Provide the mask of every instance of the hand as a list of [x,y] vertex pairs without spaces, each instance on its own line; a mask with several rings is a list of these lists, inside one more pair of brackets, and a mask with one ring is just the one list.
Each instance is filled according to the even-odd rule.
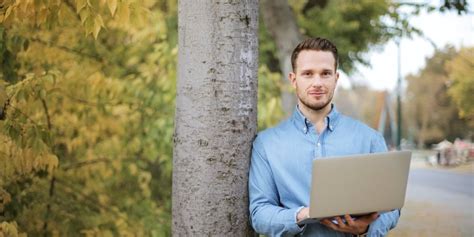
[[297,214],[297,222],[301,221],[302,220],[307,219],[309,216],[309,208],[307,207],[305,207],[301,209]]
[[349,233],[357,235],[367,232],[369,225],[378,218],[379,214],[376,212],[358,217],[354,219],[348,214],[344,215],[346,222],[344,223],[341,217],[338,216],[334,217],[338,224],[334,224],[331,220],[332,218],[326,218],[321,220],[321,223],[329,228],[337,231]]

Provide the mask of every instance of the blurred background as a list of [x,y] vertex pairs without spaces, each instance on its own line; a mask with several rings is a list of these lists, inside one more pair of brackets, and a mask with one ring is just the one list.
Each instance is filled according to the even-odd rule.
[[[177,0],[0,0],[0,236],[171,236],[171,184],[177,51]],[[340,111],[365,122],[383,134],[390,149],[411,149],[414,153],[406,203],[398,226],[389,236],[474,236],[474,167],[474,147],[472,142],[474,131],[474,2],[461,0],[405,1],[373,0],[348,1],[342,0],[261,1],[259,38],[258,119],[259,130],[275,125],[291,111],[292,92],[285,79],[285,47],[291,49],[296,45],[276,36],[279,31],[295,32],[296,39],[319,36],[331,39],[339,48],[341,77],[334,102]],[[291,9],[289,21],[294,21],[295,29],[282,29],[271,23],[286,15],[278,14],[281,9]]]

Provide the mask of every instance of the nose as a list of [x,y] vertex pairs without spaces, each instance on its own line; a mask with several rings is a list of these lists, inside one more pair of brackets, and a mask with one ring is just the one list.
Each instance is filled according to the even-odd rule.
[[311,82],[311,86],[314,87],[321,87],[323,84],[323,82],[320,76],[319,75],[315,75],[312,79]]

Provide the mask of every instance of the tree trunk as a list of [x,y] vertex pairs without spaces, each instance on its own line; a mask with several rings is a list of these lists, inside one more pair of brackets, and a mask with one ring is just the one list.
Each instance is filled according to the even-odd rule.
[[257,125],[257,82],[258,48],[257,30],[258,24],[258,0],[237,1],[231,0],[200,1],[190,0],[180,0],[179,5],[178,27],[179,39],[178,72],[173,162],[172,227],[173,236],[251,236],[252,232],[248,220],[248,173],[252,141],[255,137]]
[[424,149],[425,145],[426,135],[428,132],[428,124],[429,116],[426,112],[425,114],[422,114],[422,118],[421,125],[418,131],[419,131],[418,136],[418,149]]
[[[296,45],[304,39],[298,28],[295,15],[289,5],[287,0],[261,0],[263,20],[266,27],[275,41],[277,48],[277,55],[282,73],[283,84],[285,88],[291,88],[291,87],[287,78],[289,73],[292,71],[291,64],[291,53]],[[284,89],[281,93],[283,110],[287,116],[292,113],[296,104],[296,96],[289,90]]]

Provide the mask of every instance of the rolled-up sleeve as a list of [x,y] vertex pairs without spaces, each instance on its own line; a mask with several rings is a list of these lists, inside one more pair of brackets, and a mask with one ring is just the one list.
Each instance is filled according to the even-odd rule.
[[279,200],[279,196],[270,166],[262,146],[259,142],[259,138],[257,137],[253,144],[249,178],[249,189],[250,213],[252,226],[258,233],[270,236],[277,236],[294,235],[304,230],[296,224],[296,214],[302,208],[300,207],[292,208],[290,209],[280,206]]
[[388,231],[392,229],[397,225],[399,217],[400,217],[400,211],[398,210],[393,210],[395,211],[388,212],[381,214],[377,220],[370,224],[368,232],[368,236],[373,237],[382,237],[387,235]]

